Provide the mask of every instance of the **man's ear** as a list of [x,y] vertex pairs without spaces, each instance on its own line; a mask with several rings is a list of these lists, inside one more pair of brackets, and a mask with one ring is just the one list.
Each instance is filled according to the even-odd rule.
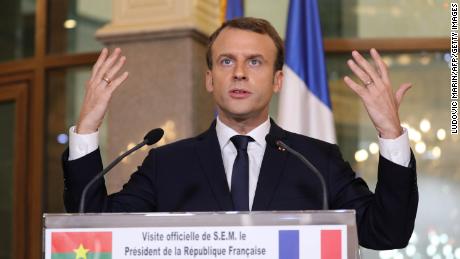
[[213,79],[212,75],[211,70],[207,70],[206,75],[206,90],[211,93],[211,91],[212,93],[214,88],[213,85]]
[[279,70],[275,72],[273,86],[273,91],[274,93],[278,93],[281,90],[283,82],[284,74],[282,70]]

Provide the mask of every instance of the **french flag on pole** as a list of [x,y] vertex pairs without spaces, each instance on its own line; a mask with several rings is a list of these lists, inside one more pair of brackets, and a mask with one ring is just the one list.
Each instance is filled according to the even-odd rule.
[[234,19],[235,18],[243,17],[244,15],[244,1],[242,0],[222,0],[220,1],[221,13],[221,21],[225,21]]
[[286,54],[286,60],[284,68],[284,78],[283,87],[280,93],[278,115],[278,121],[281,126],[287,130],[319,139],[332,143],[336,143],[334,123],[331,104],[328,87],[324,54],[318,9],[316,0],[290,0],[287,31],[285,40]]

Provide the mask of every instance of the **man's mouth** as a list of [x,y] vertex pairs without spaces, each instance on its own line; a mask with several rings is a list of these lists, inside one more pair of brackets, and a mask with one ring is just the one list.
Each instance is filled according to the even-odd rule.
[[243,89],[233,89],[229,91],[230,97],[240,99],[245,98],[247,97],[252,93],[248,91]]

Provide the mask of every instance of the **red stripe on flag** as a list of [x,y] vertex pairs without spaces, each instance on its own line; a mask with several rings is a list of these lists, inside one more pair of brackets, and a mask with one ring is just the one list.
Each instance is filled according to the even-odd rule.
[[81,243],[85,249],[89,249],[88,253],[89,252],[112,252],[112,232],[53,232],[51,244],[52,248],[52,253],[63,253],[74,252],[74,249],[78,248]]
[[341,235],[341,230],[321,230],[321,259],[339,259],[342,257],[341,252],[342,252]]

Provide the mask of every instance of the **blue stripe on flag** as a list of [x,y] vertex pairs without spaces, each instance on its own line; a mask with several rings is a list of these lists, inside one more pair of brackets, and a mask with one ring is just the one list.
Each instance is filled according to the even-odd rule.
[[312,93],[326,105],[331,109],[326,73],[327,73],[325,63],[319,14],[316,0],[290,0],[289,12],[288,19],[287,34],[285,42],[286,52],[286,65],[290,67],[306,84]]
[[279,259],[299,259],[299,231],[297,230],[280,230],[279,233]]
[[244,15],[244,7],[243,0],[227,0],[226,11],[225,19],[228,21],[236,18],[243,17]]

